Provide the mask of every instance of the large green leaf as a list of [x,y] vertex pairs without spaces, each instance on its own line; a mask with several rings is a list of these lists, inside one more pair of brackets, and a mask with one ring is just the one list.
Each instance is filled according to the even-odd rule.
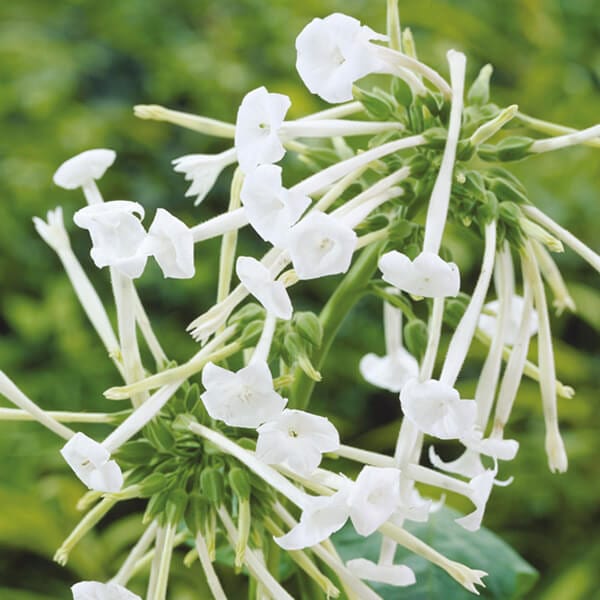
[[[472,568],[486,571],[489,575],[484,578],[486,588],[481,590],[481,597],[502,600],[521,598],[532,588],[538,577],[538,572],[500,538],[485,528],[473,533],[466,531],[453,521],[461,514],[445,507],[431,515],[427,523],[407,523],[406,528],[411,532],[443,554]],[[471,599],[473,595],[460,586],[441,569],[400,547],[396,555],[396,563],[408,565],[415,571],[417,583],[407,588],[397,588],[380,584],[371,584],[384,599],[394,600],[400,598],[408,600],[437,600],[441,598],[456,600]],[[361,557],[377,561],[381,538],[379,534],[364,538],[356,534],[351,526],[347,526],[334,536],[334,542],[344,560]]]

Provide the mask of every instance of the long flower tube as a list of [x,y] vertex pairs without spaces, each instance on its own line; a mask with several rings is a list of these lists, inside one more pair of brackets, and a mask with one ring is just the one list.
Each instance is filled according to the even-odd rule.
[[[516,115],[517,119],[532,129],[548,135],[553,135],[557,136],[569,134],[578,133],[577,129],[572,128],[529,116],[519,111]],[[587,139],[581,142],[583,145],[600,148],[600,137],[589,139]]]
[[574,145],[578,145],[593,140],[598,141],[600,138],[600,124],[599,124],[586,129],[547,139],[534,141],[529,150],[531,153],[540,153],[552,151]]
[[572,312],[576,311],[575,303],[569,292],[559,269],[551,255],[541,243],[533,241],[532,244],[538,264],[543,277],[550,288],[554,297],[553,304],[555,308],[558,317],[567,309]]
[[196,550],[210,590],[215,600],[227,600],[227,598],[209,555],[208,547],[204,538],[200,533],[197,533],[194,541]]
[[111,580],[113,582],[123,586],[126,586],[132,575],[136,563],[141,559],[153,542],[156,536],[158,525],[157,521],[153,521],[146,529],[129,553],[126,559]]

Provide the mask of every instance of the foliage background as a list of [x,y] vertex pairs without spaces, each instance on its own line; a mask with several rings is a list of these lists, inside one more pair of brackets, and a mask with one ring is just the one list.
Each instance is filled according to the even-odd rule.
[[[118,150],[118,161],[100,185],[107,199],[126,198],[142,202],[150,216],[156,206],[166,206],[190,224],[219,211],[226,203],[227,177],[221,179],[213,195],[196,210],[184,196],[185,182],[170,170],[170,160],[186,153],[220,151],[224,144],[163,124],[135,120],[130,107],[138,103],[156,103],[232,121],[242,95],[259,84],[293,97],[292,117],[322,107],[304,88],[294,70],[294,37],[311,18],[338,10],[356,16],[380,32],[386,28],[384,0],[305,0],[299,3],[276,0],[165,0],[116,2],[23,0],[0,5],[0,367],[46,409],[112,410],[116,408],[100,394],[117,380],[74,298],[55,256],[36,235],[30,218],[62,204],[68,219],[83,203],[80,195],[55,188],[50,180],[55,169],[65,159],[89,147],[108,147]],[[511,487],[495,489],[484,520],[543,574],[531,597],[555,600],[598,598],[600,553],[597,390],[600,385],[598,345],[600,306],[597,278],[577,257],[567,251],[559,260],[581,313],[554,320],[559,377],[578,389],[574,400],[560,402],[560,413],[571,465],[567,475],[550,475],[543,452],[543,425],[538,388],[526,382],[519,396],[510,430],[522,443],[518,458],[502,470],[516,479]],[[486,61],[494,64],[493,96],[500,106],[516,102],[527,114],[581,128],[598,122],[600,82],[600,5],[594,0],[506,0],[502,2],[410,0],[401,3],[401,19],[414,30],[420,57],[445,72],[444,51],[453,46],[467,53],[470,79]],[[116,561],[140,528],[136,518],[108,519],[99,532],[83,540],[65,570],[50,562],[52,554],[79,517],[73,507],[82,490],[58,455],[59,441],[34,424],[1,423],[0,428],[0,597],[21,600],[68,597],[68,585],[82,578],[108,578],[116,568]],[[390,452],[401,416],[397,400],[357,380],[350,369],[369,348],[383,349],[379,304],[367,300],[344,326],[334,358],[326,366],[313,408],[334,419],[346,441]],[[578,147],[514,166],[535,202],[597,250],[598,202],[598,150]],[[183,331],[186,324],[213,301],[216,245],[197,250],[198,277],[192,282],[164,282],[157,270],[148,270],[138,285],[164,346],[174,359],[184,360],[195,348]],[[96,272],[89,259],[86,235],[72,229],[74,247],[105,299],[110,297],[106,273]],[[181,600],[197,597],[198,575],[177,566],[172,596]],[[455,239],[452,244],[461,266],[476,267],[480,249],[475,241]],[[331,290],[331,281],[304,287],[299,307],[312,307]],[[475,387],[467,371],[460,382],[465,393]],[[242,237],[243,247],[252,252],[252,236]],[[452,506],[467,510],[468,505],[449,499]],[[102,427],[85,430],[102,437]]]

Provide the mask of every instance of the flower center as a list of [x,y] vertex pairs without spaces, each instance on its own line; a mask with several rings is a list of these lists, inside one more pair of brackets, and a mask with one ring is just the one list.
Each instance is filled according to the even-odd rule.
[[291,427],[289,428],[288,429],[288,434],[290,437],[295,438],[299,437],[299,434]]
[[324,253],[327,252],[333,247],[334,243],[330,238],[326,237],[321,239],[318,245],[319,249],[323,251]]

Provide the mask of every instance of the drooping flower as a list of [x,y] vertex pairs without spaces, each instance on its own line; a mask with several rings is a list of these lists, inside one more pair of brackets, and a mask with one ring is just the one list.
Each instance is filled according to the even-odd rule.
[[436,380],[431,379],[423,382],[413,379],[406,384],[400,394],[400,400],[405,417],[415,424],[423,432],[441,439],[450,439],[461,438],[474,428],[477,414],[477,404],[472,400],[462,400],[457,390]]
[[348,505],[351,519],[355,529],[360,535],[367,536],[371,534],[387,520],[395,511],[400,498],[400,470],[393,468],[385,468],[369,466],[364,466],[355,482],[352,484],[348,498]]
[[69,440],[61,450],[62,456],[81,481],[90,489],[105,492],[116,492],[120,490],[123,483],[123,476],[119,467],[115,461],[110,459],[110,452],[100,444],[79,431]]
[[285,151],[278,134],[279,129],[291,104],[290,98],[282,94],[270,93],[262,86],[246,94],[238,110],[235,133],[235,147],[240,167],[244,173],[248,173],[258,165],[274,163],[280,160],[284,156]]
[[372,353],[363,356],[359,364],[359,370],[364,379],[373,385],[394,392],[399,392],[409,380],[414,379],[418,374],[419,368],[417,360],[404,348],[399,348],[395,353],[380,357]]
[[349,515],[349,509],[347,504],[348,488],[344,486],[332,496],[326,496],[310,497],[302,513],[299,523],[284,536],[274,538],[277,544],[285,550],[296,550],[309,547],[321,542],[343,527]]
[[356,233],[349,227],[341,223],[333,217],[321,212],[315,211],[310,213],[290,230],[288,249],[296,272],[300,279],[311,279],[346,272],[350,265],[357,238]]
[[108,149],[92,149],[83,152],[69,159],[59,166],[52,179],[56,185],[65,189],[74,189],[81,187],[86,197],[88,204],[96,204],[102,202],[102,198],[94,181],[100,179],[108,168],[112,165],[116,157],[116,153],[112,150]]
[[139,277],[142,273],[146,264],[147,256],[140,252],[140,248],[146,236],[144,228],[140,221],[144,215],[144,209],[139,203],[118,200],[86,206],[75,213],[73,218],[76,225],[89,231],[93,246],[90,254],[97,267],[101,268],[107,266],[113,267],[128,277],[133,278]]
[[414,296],[434,298],[452,296],[456,296],[460,288],[460,274],[457,266],[453,263],[448,263],[432,252],[422,252],[412,261],[405,255],[397,251],[390,251],[381,256],[379,263],[379,267],[382,272],[382,277],[385,281]]
[[269,464],[281,464],[303,476],[308,476],[312,474],[321,462],[322,453],[335,451],[340,445],[339,435],[336,429],[328,419],[302,411],[286,409],[275,420],[265,423],[258,428],[258,438],[256,448],[256,453],[258,458]]
[[191,230],[184,223],[164,209],[158,207],[155,217],[141,246],[140,251],[155,258],[159,265],[165,278],[192,278],[195,272],[194,259],[194,242]]
[[362,557],[357,559],[352,559],[346,562],[346,566],[352,571],[352,573],[361,579],[397,586],[408,586],[414,584],[416,580],[415,574],[411,568],[405,565],[387,565],[377,564]]
[[[525,304],[523,297],[514,295],[510,299],[510,306],[507,323],[505,324],[504,343],[513,346],[518,338],[519,327],[521,322]],[[500,308],[499,300],[495,300],[486,304],[478,320],[478,327],[491,338],[495,336],[497,318]],[[529,327],[530,337],[536,334],[538,329],[538,319],[537,312],[533,310],[530,317]]]
[[306,25],[296,40],[297,59],[296,67],[300,76],[308,89],[328,102],[336,103],[353,100],[352,86],[355,81],[381,68],[382,64],[373,51],[369,40],[386,40],[386,36],[380,35],[354,18],[338,13],[334,13],[322,19],[316,18]]
[[185,196],[197,196],[193,206],[199,205],[213,187],[220,173],[229,165],[235,163],[237,156],[235,148],[232,148],[223,152],[214,155],[206,154],[193,154],[180,157],[173,160],[174,170],[185,174],[185,179],[192,182],[186,193]]
[[288,190],[282,186],[281,167],[273,165],[260,165],[247,175],[244,181],[241,192],[241,198],[249,223],[263,239],[279,247],[284,247],[288,236],[290,228],[295,224],[311,202],[309,197],[293,190]]
[[288,321],[292,317],[293,308],[288,294],[283,282],[275,280],[268,269],[259,261],[251,257],[239,256],[236,262],[236,272],[241,282],[252,295],[256,297],[265,308],[267,312],[272,313],[277,317]]
[[254,361],[235,373],[209,362],[202,371],[202,382],[206,390],[201,397],[207,411],[212,418],[224,421],[228,426],[256,428],[260,425],[277,417],[283,410],[287,401],[274,391],[271,373],[265,361]]
[[70,587],[73,595],[73,600],[142,600],[139,596],[131,592],[124,587],[114,582],[103,583],[94,581],[81,581]]

